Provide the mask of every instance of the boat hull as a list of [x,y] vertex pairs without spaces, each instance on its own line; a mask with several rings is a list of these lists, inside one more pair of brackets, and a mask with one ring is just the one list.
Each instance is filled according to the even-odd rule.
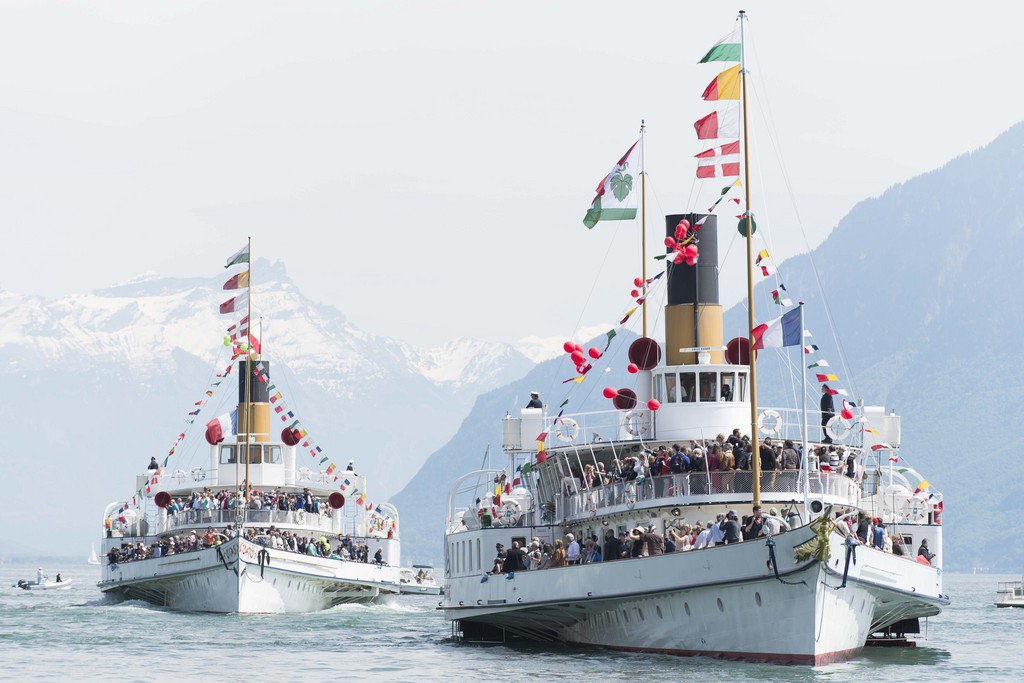
[[398,593],[398,568],[372,564],[329,559],[264,548],[236,537],[217,547],[164,557],[105,566],[99,587],[105,594],[124,599],[137,599],[183,611],[226,613],[304,613],[322,610],[339,604],[386,602]]
[[[796,545],[814,542],[814,533],[806,527],[774,538],[771,550],[764,540],[683,553],[505,575],[452,578],[445,613],[467,640],[502,640],[512,637],[632,651],[705,656],[788,664],[823,665],[857,657],[870,634],[904,619],[937,614],[947,599],[939,594],[938,570],[863,547],[857,549],[858,563],[846,571],[846,548],[837,534],[830,537],[830,561],[794,559]],[[913,592],[901,584],[913,580]],[[769,562],[774,550],[775,567]]]

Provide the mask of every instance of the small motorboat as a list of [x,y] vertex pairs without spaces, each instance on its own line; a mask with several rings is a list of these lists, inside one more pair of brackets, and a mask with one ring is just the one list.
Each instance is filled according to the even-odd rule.
[[998,607],[1017,607],[1024,608],[1024,577],[1021,581],[999,582],[997,592],[997,598],[995,604]]
[[50,580],[48,579],[41,583],[33,581],[20,580],[13,587],[29,590],[60,590],[70,588],[73,584],[73,579],[63,579],[58,575],[57,580]]
[[433,574],[433,567],[429,565],[413,565],[412,568],[402,568],[400,573],[401,577],[400,592],[403,594],[413,594],[440,595],[443,589],[437,584]]

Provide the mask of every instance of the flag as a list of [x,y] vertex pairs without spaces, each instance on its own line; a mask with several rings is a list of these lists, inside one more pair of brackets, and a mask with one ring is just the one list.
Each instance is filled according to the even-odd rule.
[[806,354],[810,354],[815,352],[819,350],[817,345],[806,345],[808,346],[804,346],[804,353]]
[[227,268],[240,263],[249,263],[249,244],[245,246],[229,258],[225,266]]
[[694,125],[698,140],[739,138],[739,123],[738,108],[734,106],[729,106],[713,112],[697,120]]
[[244,288],[249,288],[249,271],[246,270],[231,277],[223,286],[223,290],[232,290]]
[[879,433],[878,431],[872,428],[864,428],[861,432],[870,433],[876,435],[876,436],[880,434]]
[[848,396],[846,390],[830,388],[827,388],[827,393],[834,396],[838,395],[839,396]]
[[738,64],[721,72],[711,81],[702,94],[702,98],[706,101],[733,100],[738,100],[740,93],[740,65]]
[[921,480],[921,481],[916,488],[914,492],[915,494],[920,492],[929,487],[931,485],[925,480]]
[[772,295],[774,303],[785,307],[792,306],[793,304],[792,300],[781,296],[780,291],[785,291],[785,287],[781,284],[778,289],[772,291]]
[[822,359],[808,366],[807,365],[808,369],[811,369],[819,367],[830,367],[828,361]]
[[739,140],[719,147],[709,149],[694,156],[698,159],[696,177],[701,178],[709,178],[733,176],[738,176],[740,167],[739,158]]
[[801,322],[800,309],[796,308],[786,313],[782,316],[760,325],[751,332],[755,342],[753,347],[755,350],[759,349],[792,346],[798,346],[800,342],[800,332]]
[[[275,392],[277,393],[273,394],[269,397],[269,402],[274,403],[279,400],[283,398],[282,394],[279,392]],[[269,386],[268,389],[269,391]]]
[[570,382],[582,383],[586,377],[584,375],[580,375],[562,381],[563,384]]
[[592,229],[600,220],[631,220],[636,217],[637,204],[634,179],[639,175],[637,160],[639,151],[638,140],[628,150],[599,184],[593,201],[583,220],[585,226]]
[[621,325],[626,323],[631,316],[637,309],[637,307],[632,307],[634,308],[630,309],[620,321],[619,324]]
[[245,316],[237,323],[227,328],[227,332],[230,336],[230,339],[233,341],[245,336],[248,332],[249,327],[248,322],[248,316]]
[[759,252],[754,264],[759,266],[763,276],[767,277],[771,275],[773,271],[769,262],[770,256],[769,252],[765,248]]
[[725,42],[732,38],[732,34],[717,42],[704,56],[698,63],[716,62],[741,61],[741,48],[739,43],[729,42]]
[[887,459],[891,462],[895,463],[899,461],[899,456],[895,455],[892,455]]
[[830,381],[838,381],[838,377],[833,374],[815,374],[816,378],[818,382],[824,383]]
[[259,340],[254,336],[250,334],[248,337],[249,339],[251,351],[258,354],[261,352],[261,346]]
[[233,435],[237,433],[237,424],[238,418],[236,409],[230,413],[219,416],[207,423],[207,430],[212,441],[215,443],[227,436]]
[[248,301],[248,290],[222,303],[219,310],[221,314],[225,314],[242,311],[246,308]]
[[767,249],[763,249],[758,252],[757,258],[755,260],[755,264],[760,264],[764,260],[770,258],[770,255]]

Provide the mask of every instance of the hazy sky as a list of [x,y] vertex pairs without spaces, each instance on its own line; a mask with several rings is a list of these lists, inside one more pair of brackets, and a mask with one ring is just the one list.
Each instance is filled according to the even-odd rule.
[[[698,96],[720,67],[695,64],[706,49],[734,27],[737,8],[749,10],[753,88],[754,210],[778,260],[817,245],[856,202],[985,144],[1024,116],[1024,96],[1016,84],[1021,3],[969,2],[751,3],[630,2],[290,2],[2,2],[0,8],[0,213],[0,289],[51,296],[85,292],[151,272],[171,276],[210,275],[252,234],[256,254],[281,260],[308,297],[335,305],[365,330],[428,345],[461,336],[508,342],[529,335],[571,335],[577,325],[599,325],[621,316],[639,263],[638,224],[607,222],[588,232],[581,222],[599,180],[636,137],[641,119],[646,119],[651,248],[659,244],[663,214],[706,208],[723,183],[694,181],[695,120],[711,109]],[[723,297],[728,305],[741,294],[738,242],[725,265]],[[723,254],[736,231],[720,230]]]

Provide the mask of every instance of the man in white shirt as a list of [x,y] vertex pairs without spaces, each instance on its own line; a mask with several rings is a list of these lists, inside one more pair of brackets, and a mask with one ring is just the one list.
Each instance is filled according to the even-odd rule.
[[576,565],[580,564],[580,546],[572,533],[566,535],[567,544],[566,557],[568,565]]

